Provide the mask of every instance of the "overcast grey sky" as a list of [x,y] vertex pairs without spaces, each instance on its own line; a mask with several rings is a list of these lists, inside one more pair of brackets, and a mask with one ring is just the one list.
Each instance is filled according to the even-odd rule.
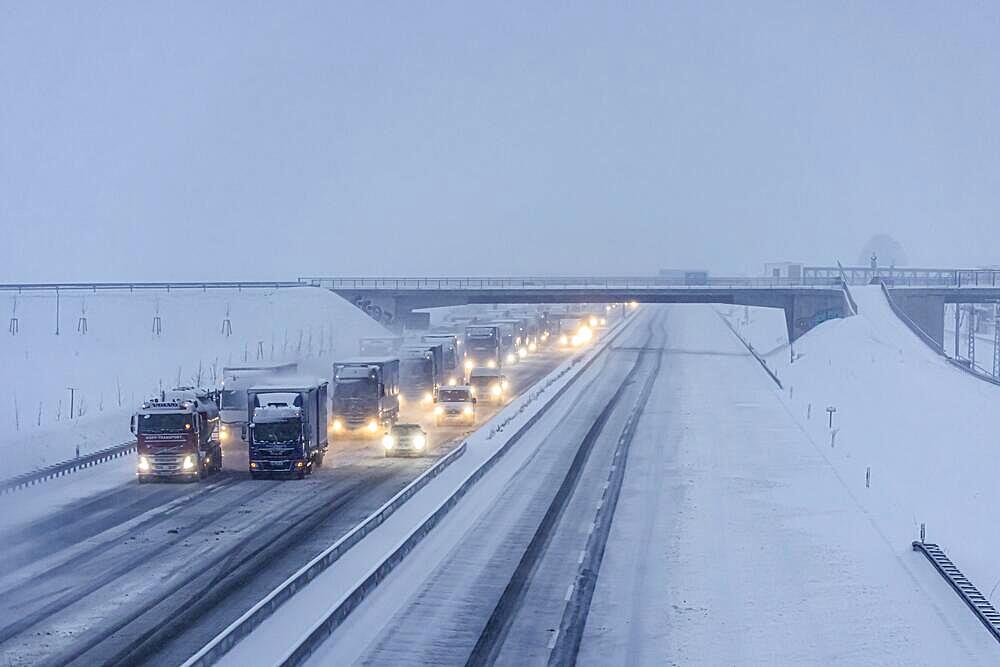
[[899,240],[913,264],[1000,264],[1000,4],[988,2],[776,3],[497,3],[491,9],[479,3],[3,2],[0,8],[0,280],[273,278],[310,274],[648,273],[669,266],[758,274],[764,261],[853,262],[869,235],[884,231]]

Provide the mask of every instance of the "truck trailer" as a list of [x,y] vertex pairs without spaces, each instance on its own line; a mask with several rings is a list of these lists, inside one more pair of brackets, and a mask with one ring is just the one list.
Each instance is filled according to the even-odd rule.
[[253,385],[266,383],[276,378],[295,375],[297,371],[297,362],[279,363],[267,363],[252,363],[236,366],[227,366],[222,369],[222,381],[220,385],[219,418],[220,416],[219,439],[224,444],[239,442],[246,442],[246,427],[248,415],[248,401],[247,392]]
[[431,344],[440,344],[442,348],[443,375],[441,383],[456,386],[463,376],[462,359],[462,339],[460,335],[451,333],[436,333],[434,334],[427,334],[422,337],[423,342]]

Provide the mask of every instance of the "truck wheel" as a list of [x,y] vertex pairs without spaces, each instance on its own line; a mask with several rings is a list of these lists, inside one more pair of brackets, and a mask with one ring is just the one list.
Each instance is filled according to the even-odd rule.
[[322,466],[325,454],[326,453],[320,452],[322,453],[317,454],[315,458],[314,463],[315,467],[318,468]]
[[149,480],[146,478],[141,476],[137,478],[139,484],[144,484],[148,483]]
[[300,480],[304,479],[306,475],[305,469],[296,473],[296,478]]
[[261,479],[261,474],[257,472],[251,472],[251,476],[253,480],[257,480]]

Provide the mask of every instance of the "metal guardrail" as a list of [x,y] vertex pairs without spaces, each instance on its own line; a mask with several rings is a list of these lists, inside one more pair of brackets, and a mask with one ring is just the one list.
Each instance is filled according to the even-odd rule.
[[86,468],[129,454],[136,449],[135,441],[110,447],[63,462],[52,465],[0,481],[0,496],[25,488]]
[[[550,397],[548,401],[475,471],[466,478],[456,491],[417,527],[409,535],[396,549],[371,570],[369,574],[346,595],[318,622],[314,624],[307,635],[278,663],[283,667],[302,664],[308,657],[389,574],[448,513],[458,502],[547,411],[600,355],[595,353],[576,373],[572,378]],[[626,328],[635,318],[629,318],[623,322],[613,334],[604,339],[601,351],[607,348]],[[572,364],[548,383],[547,387],[574,368]]]
[[778,387],[779,389],[783,389],[783,385],[775,372],[767,365],[766,361],[738,331],[726,317],[720,312],[716,310],[716,313],[734,335],[743,345],[748,351],[758,362]]
[[923,553],[941,575],[971,610],[996,640],[1000,641],[1000,615],[990,602],[967,578],[948,557],[939,545],[918,541],[912,541],[913,550]]
[[213,664],[297,592],[338,560],[352,547],[385,521],[416,493],[466,452],[467,445],[464,441],[460,446],[448,453],[350,531],[314,558],[306,565],[273,590],[194,655],[183,663],[182,667],[200,667]]
[[0,291],[23,293],[57,291],[89,291],[94,292],[103,291],[198,290],[207,291],[213,289],[273,289],[305,286],[301,281],[218,281],[216,282],[102,282],[80,283],[0,283]]

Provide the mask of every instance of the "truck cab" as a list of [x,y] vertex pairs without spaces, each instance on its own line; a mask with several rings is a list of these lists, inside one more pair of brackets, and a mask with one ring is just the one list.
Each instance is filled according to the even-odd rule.
[[470,372],[469,385],[473,388],[475,397],[479,400],[495,404],[502,404],[506,402],[509,388],[509,381],[500,369],[476,368]]
[[472,425],[476,423],[476,407],[477,401],[472,387],[468,385],[460,385],[440,388],[434,400],[435,404],[434,413],[436,426],[449,424]]
[[131,421],[131,429],[137,439],[137,479],[141,483],[156,479],[178,479],[193,481],[222,469],[222,448],[217,436],[218,410],[214,402],[205,394],[179,389],[144,402]]

